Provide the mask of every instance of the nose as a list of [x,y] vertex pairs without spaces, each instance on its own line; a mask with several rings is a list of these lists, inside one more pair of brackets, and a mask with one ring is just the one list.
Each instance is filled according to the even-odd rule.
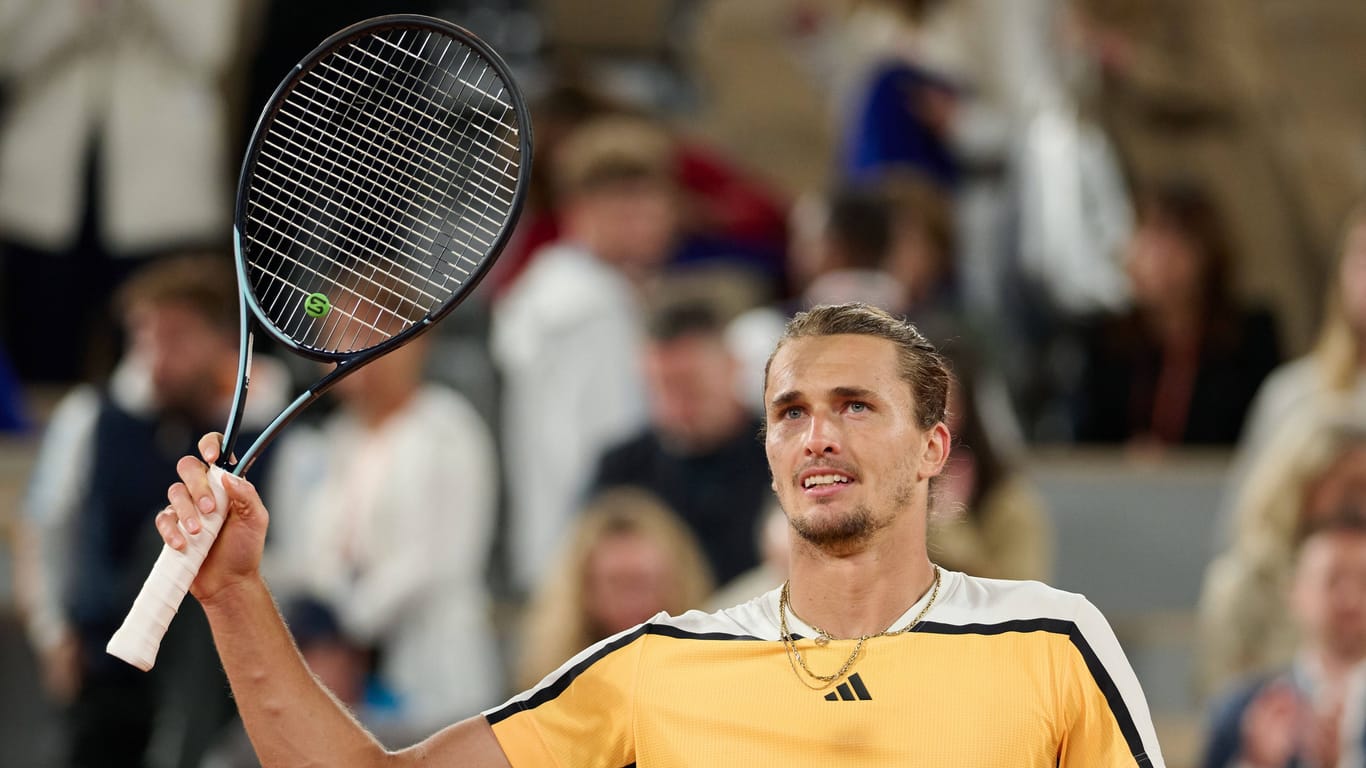
[[810,420],[808,433],[805,439],[805,452],[808,456],[823,455],[836,455],[840,453],[840,436],[839,427],[835,420],[828,415],[816,414]]

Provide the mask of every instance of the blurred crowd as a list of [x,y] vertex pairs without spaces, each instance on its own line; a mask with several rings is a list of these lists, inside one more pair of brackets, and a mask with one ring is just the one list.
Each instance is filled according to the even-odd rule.
[[[989,578],[1048,580],[1056,541],[1046,506],[1026,469],[1030,446],[1104,445],[1141,459],[1192,446],[1231,452],[1219,546],[1199,600],[1199,687],[1212,713],[1202,766],[1361,765],[1366,747],[1366,210],[1366,62],[1349,55],[1366,26],[1360,3],[1221,0],[619,0],[606,1],[0,0],[0,428],[42,441],[13,530],[16,599],[49,696],[63,708],[68,766],[253,766],[201,614],[187,600],[150,675],[103,654],[161,543],[151,523],[180,456],[225,422],[236,379],[238,310],[230,237],[236,167],[260,108],[291,65],[344,24],[389,11],[426,12],[465,24],[505,54],[531,100],[537,152],[530,197],[510,244],[481,288],[438,329],[348,378],[259,458],[251,473],[273,511],[267,573],[309,665],[383,739],[399,746],[530,686],[586,646],[655,615],[741,603],[784,582],[787,524],[773,496],[762,440],[764,365],[788,317],[818,304],[861,300],[911,318],[953,361],[953,454],[929,519],[931,553],[942,566]],[[242,446],[321,370],[269,347],[255,358]]]

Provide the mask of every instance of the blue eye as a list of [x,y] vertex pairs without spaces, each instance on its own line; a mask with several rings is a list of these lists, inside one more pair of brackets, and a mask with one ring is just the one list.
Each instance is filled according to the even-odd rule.
[[783,413],[783,417],[787,419],[793,419],[800,418],[803,412],[801,408],[793,406],[786,409]]
[[868,405],[863,402],[856,401],[850,403],[848,407],[851,412],[858,413],[864,412],[868,410]]

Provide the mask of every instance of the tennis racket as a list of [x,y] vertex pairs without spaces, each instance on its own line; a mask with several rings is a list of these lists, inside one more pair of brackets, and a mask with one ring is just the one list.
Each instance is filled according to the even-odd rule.
[[[423,16],[391,15],[364,21],[334,34],[306,57],[277,88],[255,128],[240,174],[233,235],[241,303],[241,343],[236,393],[224,434],[222,458],[210,473],[219,513],[206,516],[183,553],[165,546],[123,624],[108,643],[107,652],[145,671],[153,667],[160,642],[227,515],[222,473],[244,474],[277,432],[344,376],[426,332],[474,289],[506,243],[525,197],[532,159],[530,113],[506,65],[487,45],[456,25]],[[254,335],[259,329],[299,355],[335,365],[277,416],[234,465],[230,462],[247,395]]]

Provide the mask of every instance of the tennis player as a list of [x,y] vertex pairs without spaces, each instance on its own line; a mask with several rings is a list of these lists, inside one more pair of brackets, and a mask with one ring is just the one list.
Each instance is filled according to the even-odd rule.
[[[904,765],[990,768],[1164,766],[1143,693],[1107,622],[1087,599],[1033,582],[990,581],[940,569],[928,559],[925,540],[927,510],[951,445],[944,422],[949,373],[945,361],[914,327],[876,309],[854,304],[815,308],[790,322],[766,372],[766,448],[777,493],[794,532],[789,584],[743,605],[711,614],[663,615],[585,650],[533,688],[495,709],[447,728],[413,748],[389,754],[313,680],[295,650],[258,570],[268,515],[249,482],[229,479],[229,519],[191,590],[207,611],[242,717],[263,765],[406,766],[754,766]],[[199,460],[186,456],[157,525],[167,543],[178,548],[198,525],[199,509],[212,506],[205,473]],[[210,434],[200,444],[205,461],[217,459],[217,438]],[[461,638],[451,637],[449,653],[461,653]]]

